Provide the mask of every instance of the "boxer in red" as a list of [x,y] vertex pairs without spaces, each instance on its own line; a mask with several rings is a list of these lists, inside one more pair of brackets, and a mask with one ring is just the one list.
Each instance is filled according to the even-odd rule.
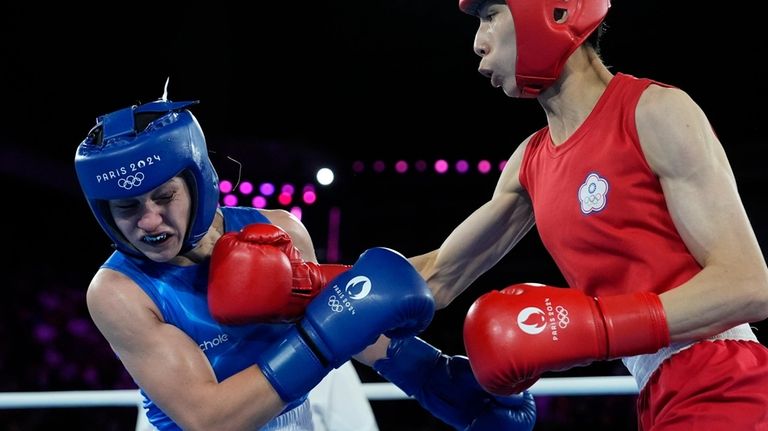
[[[480,18],[474,41],[480,72],[511,98],[535,98],[546,113],[547,125],[531,134],[513,152],[490,199],[459,225],[437,250],[411,259],[429,284],[439,307],[444,307],[514,247],[535,225],[570,289],[520,283],[480,297],[470,309],[464,327],[464,339],[472,369],[481,385],[491,393],[510,394],[527,388],[544,372],[562,370],[600,360],[622,358],[641,390],[638,401],[638,421],[640,430],[768,430],[768,350],[758,342],[748,323],[768,318],[768,268],[741,200],[726,154],[706,115],[685,91],[656,81],[609,71],[599,56],[598,44],[610,0],[459,1],[460,10]],[[481,127],[503,130],[507,124],[489,122]]]

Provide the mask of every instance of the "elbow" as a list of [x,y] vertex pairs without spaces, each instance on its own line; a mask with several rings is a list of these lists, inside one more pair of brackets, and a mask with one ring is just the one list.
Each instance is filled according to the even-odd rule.
[[[208,414],[205,413],[204,409],[191,409],[184,413],[183,417],[175,418],[174,421],[185,430],[194,431],[202,431],[207,429],[211,429],[210,427],[213,423],[212,417]],[[221,428],[222,423],[217,423],[218,429],[225,429],[227,428]]]
[[230,424],[225,420],[212,421],[207,419],[201,418],[201,420],[197,420],[193,419],[183,424],[179,421],[179,425],[186,431],[209,431],[213,429],[227,431],[229,430],[236,431],[244,429],[242,425]]
[[756,295],[755,301],[757,310],[755,322],[764,320],[768,319],[768,282],[764,283],[766,284],[761,285],[760,293]]
[[[235,431],[245,429],[246,425],[238,420],[237,415],[233,415],[229,416],[220,414],[214,411],[208,411],[205,407],[201,409],[192,409],[184,413],[183,417],[173,419],[180,427],[186,431],[208,431],[213,429],[225,431]],[[265,425],[268,420],[264,420],[259,426]],[[246,427],[251,429],[251,424]]]
[[768,271],[763,270],[757,276],[750,279],[749,284],[750,287],[747,299],[748,309],[751,310],[750,317],[750,322],[756,322],[768,319]]

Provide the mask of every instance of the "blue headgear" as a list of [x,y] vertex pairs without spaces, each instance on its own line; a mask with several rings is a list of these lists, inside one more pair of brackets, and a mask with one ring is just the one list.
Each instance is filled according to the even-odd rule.
[[[208,156],[204,135],[195,117],[185,108],[199,102],[195,101],[174,102],[163,99],[137,106],[132,106],[98,117],[95,126],[77,148],[75,159],[75,167],[80,185],[92,211],[101,226],[120,251],[135,255],[142,255],[117,229],[108,206],[108,200],[129,198],[146,193],[175,177],[180,175],[187,181],[192,198],[191,219],[181,252],[186,252],[195,246],[206,233],[212,223],[218,204],[218,177]],[[136,130],[136,118],[142,114],[157,117],[141,130]]]

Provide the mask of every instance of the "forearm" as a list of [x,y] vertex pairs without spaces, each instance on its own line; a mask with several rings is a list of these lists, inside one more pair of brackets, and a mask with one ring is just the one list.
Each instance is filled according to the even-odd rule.
[[245,429],[259,429],[281,413],[286,405],[264,376],[258,366],[254,365],[223,381],[218,385],[216,397],[211,399],[217,400],[218,409],[211,409],[206,421],[201,425],[200,429],[240,430]]
[[212,375],[207,379],[202,371],[180,373],[176,370],[158,369],[158,373],[162,373],[165,378],[151,378],[147,381],[147,376],[142,376],[146,383],[138,382],[155,404],[185,430],[230,430],[259,429],[275,417],[285,408],[285,404],[275,391],[257,366],[251,366],[220,382]]
[[425,256],[429,256],[429,264],[420,270],[421,275],[426,279],[439,308],[445,307],[481,275],[487,271],[506,255],[534,225],[533,215],[527,200],[516,194],[505,194],[488,202],[473,213],[456,228],[441,245],[440,249]]
[[765,319],[768,306],[768,284],[764,276],[760,276],[758,271],[756,276],[744,276],[744,272],[738,275],[733,271],[726,271],[712,265],[705,268],[698,274],[687,282],[660,295],[668,321],[672,342],[679,342],[705,338],[719,333],[739,324],[759,321]]

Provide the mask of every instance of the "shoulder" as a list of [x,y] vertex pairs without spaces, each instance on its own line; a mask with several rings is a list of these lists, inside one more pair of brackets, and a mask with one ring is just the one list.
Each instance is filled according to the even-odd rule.
[[293,238],[294,234],[301,235],[306,233],[306,229],[300,220],[294,215],[286,210],[278,209],[260,209],[259,212],[269,220],[273,224],[288,232]]
[[705,114],[698,105],[687,93],[680,89],[655,85],[650,85],[645,91],[638,102],[635,115],[638,137],[646,159],[657,174],[663,174],[694,166],[693,162],[704,153],[704,148],[717,140]]
[[286,231],[290,236],[296,248],[300,250],[305,260],[314,260],[314,247],[309,233],[305,226],[298,218],[291,213],[287,211],[279,209],[261,209],[260,211],[270,222]]
[[133,280],[118,271],[102,268],[96,274],[89,285],[86,295],[86,301],[89,312],[94,322],[105,335],[127,329],[131,323],[144,318],[159,319],[159,311],[154,303]]
[[519,178],[521,167],[522,169],[525,154],[529,145],[535,145],[539,140],[537,137],[541,135],[543,129],[537,131],[530,135],[521,142],[507,161],[501,174],[496,189],[496,193],[507,192],[519,193],[522,188]]
[[700,108],[686,92],[678,88],[651,84],[644,91],[640,97],[636,110],[636,117],[638,124],[651,122],[665,124],[663,123],[677,124],[676,120],[682,116],[696,115],[700,112]]

